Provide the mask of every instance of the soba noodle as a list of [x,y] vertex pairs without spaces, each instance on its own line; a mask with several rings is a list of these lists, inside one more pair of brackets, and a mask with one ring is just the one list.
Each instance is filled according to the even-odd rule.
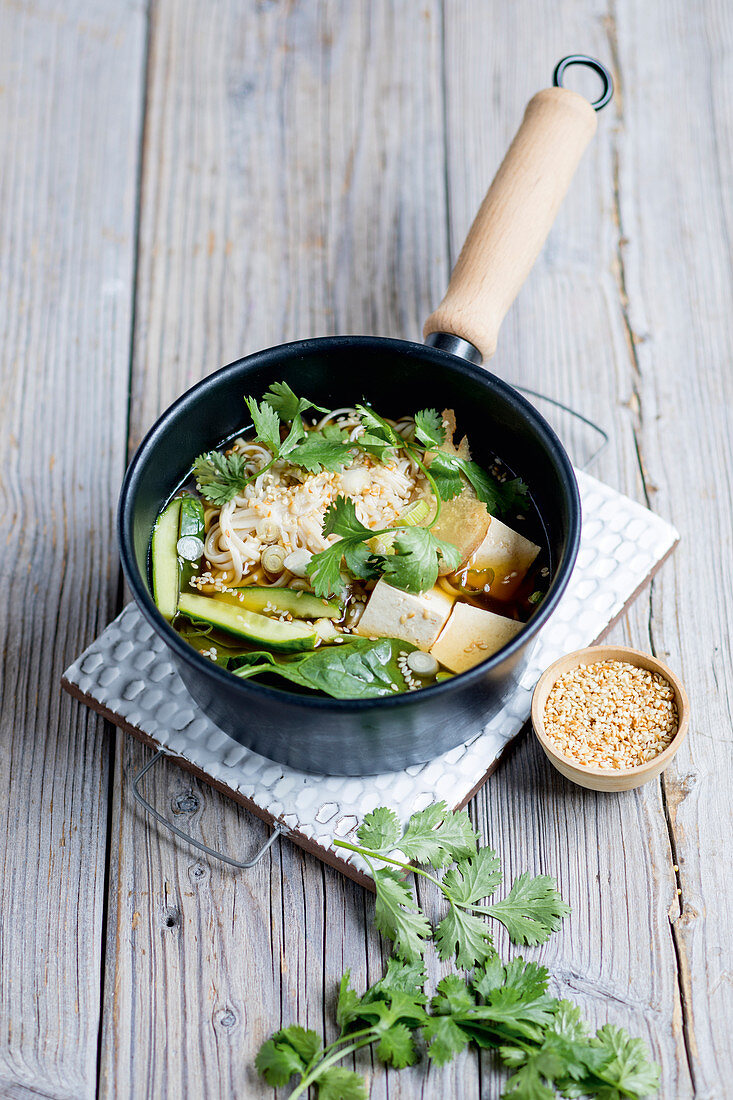
[[[394,525],[411,500],[425,490],[427,483],[414,460],[402,452],[383,465],[365,452],[358,452],[352,464],[343,471],[311,474],[296,469],[285,460],[277,462],[220,509],[207,506],[205,513],[206,527],[205,555],[212,567],[213,576],[226,574],[225,581],[237,586],[261,565],[262,552],[275,541],[290,555],[298,549],[316,554],[337,540],[337,536],[323,536],[322,528],[325,511],[340,493],[354,500],[357,517],[365,526],[375,529]],[[271,455],[263,446],[238,437],[230,448],[247,458],[247,472],[251,474],[269,464]],[[316,425],[317,429],[334,420],[355,439],[365,431],[355,409],[343,408],[324,416]],[[268,579],[266,583],[285,586],[293,575],[287,568],[276,580]],[[263,526],[267,523],[277,531],[275,539]],[[206,592],[208,586],[204,582],[198,585]],[[407,421],[396,427],[406,429]]]

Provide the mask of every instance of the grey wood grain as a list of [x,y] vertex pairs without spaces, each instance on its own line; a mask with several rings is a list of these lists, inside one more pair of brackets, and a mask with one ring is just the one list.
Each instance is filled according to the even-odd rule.
[[[555,60],[577,45],[615,63],[621,84],[535,270],[503,328],[494,370],[552,394],[608,425],[615,439],[596,469],[604,479],[675,521],[684,536],[676,555],[615,636],[667,656],[692,686],[697,726],[664,782],[619,797],[580,792],[557,777],[528,737],[475,800],[474,818],[501,855],[509,878],[523,869],[555,873],[575,912],[558,937],[532,955],[550,966],[558,990],[579,1002],[595,1025],[611,1020],[647,1037],[663,1068],[663,1097],[718,1097],[731,1068],[729,969],[723,870],[731,838],[727,803],[730,675],[729,604],[713,625],[708,593],[714,578],[728,592],[730,533],[730,379],[730,115],[730,14],[721,5],[612,5],[589,0],[504,5],[475,2],[265,4],[162,0],[153,8],[132,381],[132,443],[180,391],[218,365],[254,349],[300,336],[351,330],[418,337],[422,319],[437,302],[465,231],[531,94],[549,80]],[[255,870],[238,874],[207,863],[147,825],[132,807],[128,776],[148,755],[130,741],[116,752],[101,1088],[102,1096],[263,1096],[250,1064],[261,1040],[281,1023],[299,1021],[331,1033],[333,988],[348,965],[358,986],[375,979],[384,949],[369,927],[372,900],[358,887],[284,842]],[[150,796],[207,841],[237,852],[264,839],[268,830],[231,803],[166,766],[147,783]],[[438,1074],[424,1063],[398,1075],[374,1068],[372,1097],[498,1097],[502,1076],[469,1053]]]
[[[733,78],[728,61],[733,40],[733,13],[727,5],[705,3],[690,11],[679,3],[643,9],[624,3],[617,9],[615,25],[624,94],[618,167],[619,214],[624,236],[623,272],[629,300],[627,318],[638,403],[636,432],[647,494],[654,508],[670,516],[683,534],[682,551],[654,585],[647,642],[686,677],[693,705],[692,736],[663,778],[662,788],[682,896],[670,909],[671,930],[679,960],[687,1052],[697,1097],[712,1098],[727,1094],[733,1061],[730,905],[730,878],[727,855],[733,843],[729,793],[732,779],[731,730],[731,555],[733,523],[730,349],[733,343],[731,249],[733,146]],[[654,65],[639,50],[639,41],[655,41],[660,45]]]
[[0,252],[0,358],[3,383],[0,399],[0,501],[5,528],[2,559],[0,774],[2,904],[0,912],[0,1093],[4,1097],[88,1098],[95,1096],[100,997],[109,757],[109,741],[99,720],[59,693],[60,672],[111,616],[117,599],[118,571],[112,528],[113,507],[124,462],[144,21],[139,6],[94,0],[63,4],[45,2],[0,5],[0,204],[3,246]]

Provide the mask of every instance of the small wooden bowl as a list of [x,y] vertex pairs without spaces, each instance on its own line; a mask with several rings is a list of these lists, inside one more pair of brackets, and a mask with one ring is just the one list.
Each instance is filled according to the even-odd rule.
[[[657,777],[668,765],[686,738],[689,724],[689,701],[681,681],[666,665],[652,656],[629,647],[617,646],[595,646],[576,651],[557,660],[547,668],[540,678],[534,690],[531,714],[534,731],[547,757],[560,773],[582,787],[600,791],[615,792],[633,789]],[[678,729],[671,744],[652,760],[632,768],[618,769],[578,765],[557,750],[544,732],[544,714],[547,697],[558,678],[575,667],[601,662],[609,659],[621,661],[662,675],[674,689],[678,718]]]

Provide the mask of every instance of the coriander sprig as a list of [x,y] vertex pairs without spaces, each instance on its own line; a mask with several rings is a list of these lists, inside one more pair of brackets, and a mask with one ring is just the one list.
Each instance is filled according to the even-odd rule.
[[223,506],[241,491],[250,479],[247,469],[247,457],[236,452],[224,454],[215,450],[196,457],[193,467],[197,490],[214,505]]
[[280,1030],[264,1043],[257,1056],[256,1067],[268,1083],[275,1087],[286,1084],[294,1073],[301,1074],[301,1080],[290,1095],[291,1099],[304,1095],[312,1084],[318,1087],[319,1100],[367,1100],[366,1084],[360,1074],[336,1065],[340,1061],[364,1047],[374,1044],[379,1060],[398,1069],[412,1064],[419,1058],[414,1043],[417,1029],[428,1023],[429,1018],[425,1006],[427,999],[422,988],[426,975],[422,967],[390,960],[384,977],[360,997],[350,986],[350,971],[346,971],[340,982],[336,1012],[336,1018],[341,1030],[336,1040],[323,1048],[316,1033],[296,1026]]
[[[486,906],[480,903],[492,895],[503,881],[498,858],[492,848],[477,849],[477,836],[465,811],[451,812],[442,801],[412,815],[404,832],[395,813],[384,806],[367,815],[357,831],[358,845],[336,838],[334,845],[360,854],[368,865],[376,888],[375,922],[380,931],[395,943],[395,954],[411,962],[423,955],[426,942],[434,931],[414,899],[408,886],[387,864],[430,880],[448,900],[450,910],[437,926],[434,933],[438,952],[442,960],[455,956],[460,967],[468,968],[491,957],[495,951],[489,928],[482,917],[490,917],[503,923],[513,943],[528,945],[544,944],[570,910],[555,888],[555,880],[544,875],[533,878],[526,874],[518,876],[505,900]],[[435,869],[456,863],[441,879],[409,861],[430,865]]]
[[[639,1100],[659,1090],[659,1067],[650,1062],[644,1042],[609,1024],[591,1036],[577,1006],[549,995],[546,968],[518,957],[504,964],[493,949],[468,978],[452,972],[440,981],[428,1007],[425,991],[426,974],[422,960],[388,959],[386,974],[360,996],[351,986],[348,969],[340,981],[336,1010],[338,1038],[324,1047],[316,1032],[295,1025],[279,1030],[262,1045],[255,1061],[259,1073],[274,1087],[285,1085],[295,1074],[300,1078],[289,1098],[303,1097],[313,1085],[320,1100],[368,1100],[367,1084],[361,1074],[338,1064],[365,1047],[373,1046],[378,1060],[399,1070],[418,1061],[418,1039],[425,1041],[429,1060],[442,1066],[471,1044],[493,1051],[509,1073],[502,1096],[508,1100],[551,1100],[555,1096],[594,1096],[602,1100]],[[420,952],[432,931],[393,869],[373,867],[377,861],[422,874],[454,895],[452,905],[487,913],[504,905],[503,916],[511,935],[524,936],[524,942],[543,942],[567,910],[546,876],[520,875],[506,901],[487,908],[472,905],[480,890],[496,888],[501,879],[498,861],[491,849],[477,849],[477,838],[465,811],[449,812],[441,802],[413,814],[403,831],[394,811],[382,806],[366,816],[358,832],[360,847],[336,840],[338,846],[360,852],[374,869],[377,898],[394,895],[398,911],[409,905],[424,923],[417,938]],[[456,862],[441,880],[391,855],[398,849],[401,855],[439,869]],[[397,916],[403,938],[412,936],[404,916]],[[542,883],[537,897],[527,884]],[[533,940],[539,922],[541,939]]]
[[528,486],[519,478],[501,482],[490,475],[478,464],[452,451],[443,449],[446,441],[446,432],[441,415],[433,408],[415,414],[415,435],[424,445],[426,455],[430,457],[429,471],[439,494],[445,501],[458,495],[466,482],[470,483],[478,498],[487,506],[489,513],[502,515],[512,510],[526,509]]
[[297,397],[287,383],[273,383],[260,402],[250,396],[244,396],[255,431],[254,439],[269,450],[271,457],[267,464],[248,474],[246,457],[234,451],[227,455],[214,451],[201,455],[195,460],[193,470],[199,492],[214,504],[220,506],[229,502],[253,480],[268,470],[278,461],[284,459],[313,473],[323,470],[337,471],[350,464],[354,457],[354,445],[340,429],[328,424],[320,431],[313,429],[306,431],[301,414],[309,409],[324,413],[328,411],[305,398]]
[[[312,557],[307,568],[309,578],[317,595],[323,598],[338,594],[342,586],[341,573],[342,558],[351,573],[359,578],[368,579],[384,574],[392,585],[408,592],[419,593],[434,587],[442,560],[455,569],[460,561],[459,551],[452,544],[437,538],[426,527],[396,527],[374,530],[367,528],[357,519],[354,502],[350,498],[338,496],[326,511],[322,528],[324,536],[337,534],[340,540]],[[366,545],[371,540],[385,534],[393,534],[393,554],[379,554]]]

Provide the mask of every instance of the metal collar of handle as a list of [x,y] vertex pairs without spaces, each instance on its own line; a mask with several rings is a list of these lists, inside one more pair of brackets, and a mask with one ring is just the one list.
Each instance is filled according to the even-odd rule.
[[425,344],[450,353],[475,365],[481,365],[484,360],[479,350],[470,342],[459,336],[449,333],[436,331],[429,334],[425,339]]
[[185,833],[162,815],[144,797],[139,789],[139,785],[144,777],[160,759],[168,755],[164,750],[159,750],[144,766],[132,780],[132,790],[134,798],[143,809],[179,838],[206,855],[238,869],[244,869],[251,868],[259,862],[274,843],[278,836],[286,834],[288,830],[284,825],[276,824],[271,835],[261,848],[249,860],[239,860],[219,852]]
[[553,74],[553,86],[558,87],[564,87],[563,79],[566,69],[574,65],[580,65],[590,68],[600,76],[603,83],[603,88],[600,97],[591,104],[595,111],[599,111],[608,104],[613,95],[613,81],[610,71],[599,61],[586,55],[577,54],[564,57],[557,65]]

